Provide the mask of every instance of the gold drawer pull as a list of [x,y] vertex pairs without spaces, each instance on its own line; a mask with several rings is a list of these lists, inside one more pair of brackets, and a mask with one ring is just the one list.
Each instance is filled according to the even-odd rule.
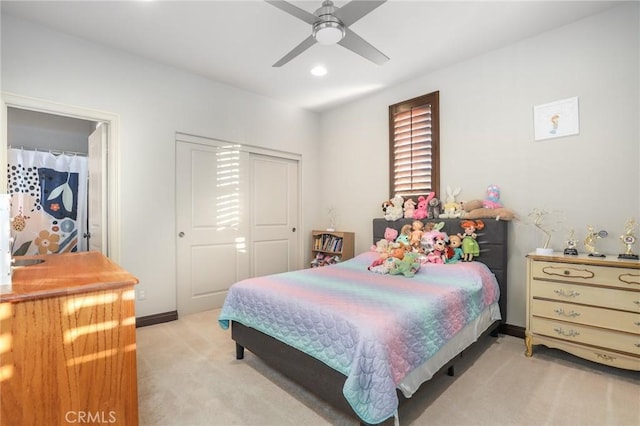
[[640,321],[637,321],[633,323],[637,326],[640,326]]
[[562,328],[554,328],[554,331],[560,335],[567,337],[576,337],[580,335],[580,333],[573,330],[567,331],[569,332],[566,331]]
[[594,353],[597,357],[606,361],[613,362],[616,358],[609,355],[597,353],[594,352]]
[[632,302],[635,303],[633,304],[640,305],[640,300],[636,300]]
[[566,314],[562,308],[558,308],[554,311],[560,316],[568,317],[572,318],[575,317],[580,316],[580,313],[576,312],[572,310]]
[[[572,290],[566,291],[566,293],[564,289],[558,289],[553,292],[560,296],[567,297],[576,297],[580,295],[580,293],[576,291]],[[639,303],[640,303],[640,301],[636,302]]]
[[636,343],[635,346],[640,348],[640,343]]

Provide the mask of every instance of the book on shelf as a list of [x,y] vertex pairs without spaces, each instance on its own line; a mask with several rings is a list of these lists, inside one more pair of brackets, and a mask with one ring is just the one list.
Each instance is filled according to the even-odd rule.
[[329,234],[321,234],[323,235],[316,236],[314,242],[314,249],[320,251],[335,252],[339,252],[342,250],[343,238],[339,237]]

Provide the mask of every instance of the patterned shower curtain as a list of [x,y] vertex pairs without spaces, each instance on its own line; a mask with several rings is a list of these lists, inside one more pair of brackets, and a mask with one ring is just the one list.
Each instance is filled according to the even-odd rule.
[[84,236],[87,228],[87,193],[88,159],[82,156],[63,154],[57,155],[53,153],[10,148],[8,152],[8,192],[11,196],[11,212],[12,222],[11,233],[14,238],[13,255],[28,255],[87,251],[87,242]]

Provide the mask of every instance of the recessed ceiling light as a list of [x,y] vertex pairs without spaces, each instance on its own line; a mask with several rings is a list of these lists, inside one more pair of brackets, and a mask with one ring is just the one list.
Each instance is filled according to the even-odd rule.
[[311,74],[318,77],[321,77],[327,74],[327,70],[324,66],[320,65],[318,65],[311,69]]

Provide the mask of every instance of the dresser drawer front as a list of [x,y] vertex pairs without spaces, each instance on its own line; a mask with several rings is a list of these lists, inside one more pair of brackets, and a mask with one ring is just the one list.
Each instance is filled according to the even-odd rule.
[[593,326],[626,332],[640,334],[640,315],[633,313],[620,311],[553,301],[534,299],[532,302],[532,315],[542,317],[580,324]]
[[556,282],[540,281],[536,281],[531,284],[531,294],[533,298],[542,298],[574,303],[597,306],[614,309],[622,310],[640,315],[640,292],[619,290],[604,288],[585,286],[574,284]]
[[618,287],[622,289],[640,290],[640,270],[623,268],[596,266],[590,265],[537,261],[533,261],[531,267],[531,272],[533,280],[548,280],[569,282],[584,284],[602,285],[612,287]]
[[624,352],[636,356],[640,356],[640,335],[601,329],[578,324],[552,320],[533,316],[531,323],[531,332],[533,333],[577,343],[582,343]]

